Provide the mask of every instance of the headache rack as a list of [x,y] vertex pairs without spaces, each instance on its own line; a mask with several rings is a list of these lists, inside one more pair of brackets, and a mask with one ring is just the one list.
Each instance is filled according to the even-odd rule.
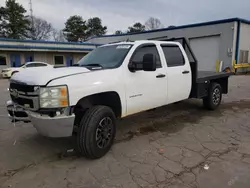
[[184,37],[179,37],[181,38],[172,38],[160,40],[158,41],[167,41],[180,42],[178,43],[182,44],[183,47],[186,52],[187,56],[188,54],[189,61],[190,63],[194,63],[197,64],[198,62],[189,44],[188,40]]

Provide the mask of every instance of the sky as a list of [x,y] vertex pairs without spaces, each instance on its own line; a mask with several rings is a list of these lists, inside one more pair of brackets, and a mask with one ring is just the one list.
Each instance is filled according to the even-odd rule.
[[[250,20],[250,0],[32,0],[34,15],[42,18],[53,24],[56,29],[63,29],[66,19],[73,15],[81,15],[86,20],[92,17],[101,17],[104,26],[105,24],[108,28],[108,34],[112,34],[117,30],[127,31],[128,26],[132,25],[136,22],[144,23],[150,17],[154,17],[159,19],[165,27],[172,25],[180,25],[196,23],[221,19],[237,17],[244,18]],[[15,0],[24,6],[29,11],[29,0]],[[4,6],[6,0],[0,0],[0,5]]]

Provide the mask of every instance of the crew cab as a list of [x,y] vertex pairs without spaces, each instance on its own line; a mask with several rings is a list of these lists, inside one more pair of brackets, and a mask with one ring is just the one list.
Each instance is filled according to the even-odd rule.
[[77,67],[59,68],[48,69],[41,74],[38,70],[25,70],[15,75],[11,79],[9,88],[11,100],[7,102],[7,108],[12,121],[18,121],[31,122],[40,134],[49,137],[68,137],[73,136],[75,141],[76,151],[87,158],[96,159],[105,155],[109,150],[113,143],[116,131],[116,120],[134,114],[191,98],[202,99],[205,107],[210,110],[214,110],[221,104],[222,94],[228,93],[228,78],[232,73],[200,72],[197,69],[197,61],[186,39],[183,38],[178,42],[173,39],[169,41],[154,41],[148,40],[120,42],[101,46],[88,54],[79,61]]

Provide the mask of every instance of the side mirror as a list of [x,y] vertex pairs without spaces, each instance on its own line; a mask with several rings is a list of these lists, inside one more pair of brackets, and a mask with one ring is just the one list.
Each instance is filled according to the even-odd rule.
[[134,61],[129,62],[128,67],[128,69],[132,72],[141,71],[139,70],[148,71],[155,71],[156,69],[156,62],[155,58],[153,54],[145,54],[143,57],[143,58],[142,62],[132,62]]
[[150,54],[145,54],[143,57],[143,61],[142,66],[143,64],[143,70],[146,71],[155,71],[156,69],[156,60],[154,56],[155,55],[148,53]]
[[[128,68],[131,72],[135,72],[140,70],[144,70],[142,68],[142,66],[140,66],[141,67],[139,69],[139,64],[138,62],[135,62],[131,61],[130,63],[129,61]],[[140,62],[140,65],[142,64]]]

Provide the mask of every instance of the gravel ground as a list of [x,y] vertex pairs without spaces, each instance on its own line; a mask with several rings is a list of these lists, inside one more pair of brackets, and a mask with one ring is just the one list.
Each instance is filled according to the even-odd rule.
[[65,151],[72,148],[71,139],[50,139],[39,136],[31,124],[18,123],[14,126],[7,117],[5,105],[8,95],[8,80],[0,80],[1,95],[0,107],[0,187],[31,188],[52,188],[56,187],[79,188],[120,187],[126,188],[149,187],[181,187],[197,187],[206,188],[217,187],[222,188],[226,187],[249,188],[250,182],[250,76],[232,76],[230,80],[230,87],[229,94],[224,96],[223,103],[219,109],[213,112],[204,110],[199,100],[190,100],[160,108],[156,110],[140,114],[123,120],[118,123],[118,131],[115,144],[111,151],[101,159],[92,161],[77,157]]

